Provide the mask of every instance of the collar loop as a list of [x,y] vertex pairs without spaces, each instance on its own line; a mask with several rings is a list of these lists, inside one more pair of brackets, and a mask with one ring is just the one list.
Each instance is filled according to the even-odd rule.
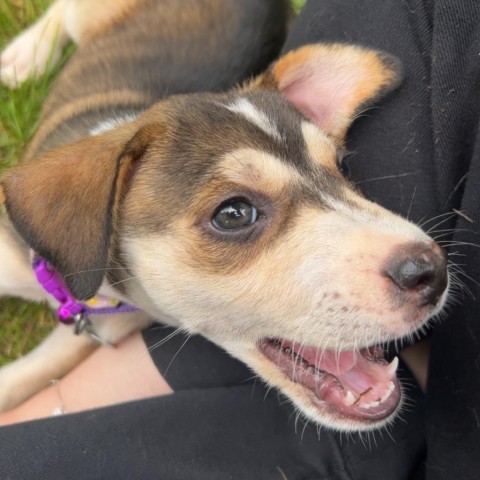
[[91,306],[87,303],[76,300],[69,290],[59,272],[52,267],[48,262],[36,254],[34,254],[32,264],[37,280],[44,290],[59,302],[59,306],[57,310],[57,316],[59,321],[67,325],[75,324],[75,333],[80,333],[85,330],[90,323],[88,316],[92,315],[113,314],[133,312],[137,310],[134,306],[125,303],[119,302],[115,304],[109,302],[108,306]]

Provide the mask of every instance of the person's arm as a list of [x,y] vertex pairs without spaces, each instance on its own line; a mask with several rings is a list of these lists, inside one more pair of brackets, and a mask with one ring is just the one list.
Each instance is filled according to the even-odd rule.
[[140,333],[136,332],[115,347],[105,346],[100,347],[84,361],[62,379],[52,381],[52,384],[16,408],[0,415],[0,426],[15,423],[67,413],[73,413],[91,409],[134,400],[172,393],[172,390],[155,366]]

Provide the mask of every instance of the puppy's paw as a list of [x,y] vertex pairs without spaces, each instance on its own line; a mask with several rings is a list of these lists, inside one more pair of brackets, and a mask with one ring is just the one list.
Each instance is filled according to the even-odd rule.
[[40,76],[50,67],[54,65],[59,60],[62,49],[66,41],[64,34],[60,31],[59,26],[52,22],[48,22],[46,18],[38,22],[15,38],[4,50],[0,56],[0,81],[4,84],[12,88],[16,88],[25,81],[30,78],[36,78]]

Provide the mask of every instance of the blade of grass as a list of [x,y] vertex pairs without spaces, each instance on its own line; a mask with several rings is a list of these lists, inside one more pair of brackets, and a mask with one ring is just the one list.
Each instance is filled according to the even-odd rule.
[[[0,173],[17,162],[36,128],[42,103],[46,96],[53,79],[61,67],[61,63],[50,73],[36,80],[28,81],[15,91],[0,85]],[[45,306],[21,301],[14,299],[1,299],[0,304],[0,365],[4,364],[23,355],[40,341],[51,329],[56,322],[52,313]],[[47,8],[50,2],[46,0],[22,0],[0,2],[0,52],[9,41],[37,19]],[[63,61],[67,58],[72,49],[70,46],[65,53]]]

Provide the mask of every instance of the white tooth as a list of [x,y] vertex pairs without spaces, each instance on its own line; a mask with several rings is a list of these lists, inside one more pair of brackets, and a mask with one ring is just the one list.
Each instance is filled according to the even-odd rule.
[[380,400],[380,402],[383,402],[390,396],[393,391],[395,387],[394,383],[392,382],[390,382],[387,390]]
[[398,366],[399,362],[398,356],[397,358],[396,356],[388,366],[387,369],[388,373],[392,376],[394,376]]
[[371,402],[366,404],[362,404],[361,407],[367,409],[371,409],[369,408],[375,407],[379,405],[380,405],[380,401],[374,401],[376,402]]
[[344,399],[345,404],[349,406],[353,405],[355,403],[356,399],[352,392],[349,390],[345,396]]

